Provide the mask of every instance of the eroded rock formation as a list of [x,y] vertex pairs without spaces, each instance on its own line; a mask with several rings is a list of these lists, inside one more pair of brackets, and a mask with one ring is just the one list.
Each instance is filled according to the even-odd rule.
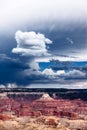
[[[53,98],[48,95],[50,94],[45,93],[41,94],[40,92],[40,95],[35,93],[26,93],[22,94],[18,93],[19,94],[11,95],[8,97],[4,96],[1,98],[0,99],[0,113],[2,114],[8,112],[12,113],[12,115],[19,116],[17,117],[24,116],[38,117],[41,116],[55,116],[59,117],[72,119],[75,120],[73,119],[78,119],[80,118],[79,115],[83,114],[81,115],[87,114],[87,105],[86,101],[83,101],[79,99],[73,100],[56,99],[53,99]],[[36,95],[36,100],[35,98]]]

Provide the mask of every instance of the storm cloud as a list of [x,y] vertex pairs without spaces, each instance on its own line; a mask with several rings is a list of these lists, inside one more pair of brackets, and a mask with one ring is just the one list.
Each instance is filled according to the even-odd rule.
[[48,84],[55,86],[60,87],[70,87],[71,84],[75,89],[75,86],[80,87],[86,87],[87,85],[87,29],[87,9],[86,5],[87,1],[85,0],[78,0],[74,1],[70,0],[54,0],[43,0],[45,1],[37,0],[14,0],[16,1],[8,0],[0,1],[0,58],[0,83],[2,87],[6,86],[10,87],[12,83],[13,86],[20,86],[24,87],[26,86],[31,87],[34,83],[36,86],[41,85],[47,85],[49,88]]

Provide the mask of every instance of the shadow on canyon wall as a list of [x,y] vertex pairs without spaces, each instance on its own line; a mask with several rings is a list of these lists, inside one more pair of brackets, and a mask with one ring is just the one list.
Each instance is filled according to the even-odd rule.
[[[0,89],[0,93],[2,93],[7,92],[8,96],[12,96],[15,97],[15,95],[17,92],[20,93],[22,92],[21,96],[22,95],[28,97],[29,94],[30,96],[30,92],[31,93],[33,93],[33,95],[31,94],[31,100],[32,99],[34,99],[41,98],[39,97],[43,94],[41,93],[47,93],[52,97],[56,99],[71,99],[69,100],[80,99],[86,101],[87,101],[87,89],[70,89],[58,88],[60,89],[52,88],[13,88],[3,89],[4,88]],[[25,94],[26,92],[27,94]],[[38,96],[37,94],[38,92]],[[11,92],[13,93],[10,93]]]

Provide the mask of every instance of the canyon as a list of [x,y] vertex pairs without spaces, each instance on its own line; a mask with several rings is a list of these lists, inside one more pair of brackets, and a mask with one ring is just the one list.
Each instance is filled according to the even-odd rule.
[[[54,92],[50,93],[45,91],[46,92],[12,92],[14,91],[6,92],[5,91],[0,93],[0,125],[8,121],[12,123],[12,121],[17,123],[17,119],[22,119],[23,121],[24,117],[26,121],[26,118],[33,119],[37,127],[38,123],[36,122],[38,122],[43,125],[45,125],[43,130],[45,130],[45,127],[47,127],[47,125],[52,127],[54,128],[50,128],[50,130],[53,129],[53,130],[57,129],[59,130],[58,125],[61,124],[61,126],[60,130],[64,127],[63,130],[69,129],[72,130],[87,130],[87,101],[80,98],[69,99],[72,97],[67,96],[68,95],[72,94],[72,91],[68,91],[67,94],[66,94],[66,92],[62,92],[60,93]],[[3,124],[3,128],[2,130],[6,130],[5,129]],[[63,97],[61,97],[61,93],[62,94],[63,94]],[[66,96],[64,95],[64,93],[67,95]],[[68,97],[69,98],[63,98],[66,97]],[[40,129],[38,127],[38,129],[36,128],[38,130]],[[31,124],[34,122],[30,123]],[[48,118],[48,122],[47,120]],[[80,121],[80,125],[79,123]],[[14,129],[16,129],[15,127]],[[20,129],[22,129],[21,127]],[[29,130],[31,130],[30,128]]]

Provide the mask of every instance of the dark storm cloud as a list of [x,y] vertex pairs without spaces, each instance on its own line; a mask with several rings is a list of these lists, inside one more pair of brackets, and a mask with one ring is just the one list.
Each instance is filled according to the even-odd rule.
[[10,34],[9,32],[6,34],[4,34],[0,33],[0,54],[3,53],[12,55],[11,52],[12,48],[17,45],[16,44],[14,37],[14,34]]
[[[21,56],[21,54],[13,54],[12,52],[13,48],[17,48],[18,51],[17,45],[18,45],[14,37],[14,35],[9,36],[9,33],[8,36],[6,36],[0,37],[0,61],[0,84],[15,83],[18,85],[25,85],[23,86],[29,85],[34,83],[35,84],[41,83],[42,84],[46,83],[47,84],[51,83],[52,84],[56,83],[61,84],[65,84],[70,83],[75,84],[73,83],[81,80],[84,81],[86,78],[87,80],[87,66],[84,64],[87,64],[87,63],[83,64],[77,62],[78,65],[75,64],[75,62],[69,61],[62,61],[56,60],[50,61],[50,63],[49,64],[53,62],[53,64],[49,65],[49,69],[50,67],[53,71],[53,73],[49,75],[45,74],[43,74],[43,70],[39,70],[41,69],[39,65],[39,63],[35,63],[34,59],[38,57],[34,53],[34,51],[37,47],[37,45],[31,47],[31,49],[34,48],[33,52],[32,52],[31,56],[29,55],[25,56]],[[53,41],[53,44],[47,45],[41,48],[44,49],[49,54],[51,54],[51,58],[53,56],[58,56],[66,58],[75,58],[77,57],[78,49],[79,51],[82,49],[86,48],[86,39],[87,41],[86,34],[87,32],[86,27],[85,25],[81,26],[73,26],[70,28],[58,29],[58,24],[57,26],[56,24],[57,28],[50,31],[49,29],[47,30],[39,30],[39,32],[43,34],[45,36]],[[65,71],[64,74],[60,74],[56,72],[58,71],[62,71],[60,70]],[[48,67],[46,66],[43,61],[43,66],[44,70]],[[74,56],[70,56],[70,53],[74,54]],[[43,59],[43,55],[41,58]],[[32,56],[33,53],[34,56]],[[37,32],[36,35],[38,34]],[[26,47],[26,49],[25,52],[27,49]]]
[[57,71],[58,70],[69,70],[69,69],[72,64],[72,62],[70,61],[64,61],[54,60],[54,59],[49,62],[54,64],[50,66],[53,70]]
[[[64,73],[62,73],[60,75],[56,75],[62,80],[60,81],[64,80],[64,82],[67,82],[71,80],[73,83],[78,80],[82,80],[82,81],[87,79],[87,62],[85,61],[86,62],[81,62],[67,61],[52,60],[49,62],[53,64],[51,65],[50,66],[55,73],[61,72],[59,71],[62,70],[60,71]],[[66,72],[64,72],[62,71],[64,71]]]
[[58,28],[57,26],[57,30],[53,30],[52,32],[49,32],[49,38],[53,40],[53,44],[51,45],[49,49],[51,52],[52,53],[58,55],[64,54],[67,55],[67,54],[69,55],[71,53],[79,53],[77,52],[85,48],[87,44],[87,26],[85,25],[79,25],[75,26],[77,25],[73,26],[75,25],[71,26],[71,28],[67,28],[66,30],[66,28],[62,30],[58,29]]
[[18,59],[12,59],[12,58],[7,56],[4,54],[0,54],[0,84],[15,83],[20,84],[22,81],[23,77],[21,74],[20,76],[20,72],[28,68],[30,67],[28,65],[23,63],[23,61],[21,61]]
[[64,74],[59,77],[63,77],[65,81],[66,80],[72,80],[72,78],[74,83],[74,80],[82,80],[87,78],[87,77],[86,73],[78,70],[73,69],[75,70],[72,70],[71,72],[71,70]]
[[[40,73],[38,69],[39,69],[39,64],[34,61],[36,57],[44,55],[50,55],[47,53],[46,44],[50,44],[53,42],[50,39],[46,38],[43,34],[32,32],[21,32],[20,30],[17,36],[16,34],[15,43],[18,44],[16,48],[12,48],[12,50],[11,51],[15,53],[13,54],[8,52],[10,52],[10,50],[6,53],[10,55],[8,56],[5,54],[0,54],[0,84],[15,83],[21,85],[25,85],[33,83],[31,82],[36,82],[42,80],[40,79],[45,79],[45,76]],[[9,39],[11,40],[10,43],[13,43],[13,40]],[[22,46],[21,44],[28,45],[26,46]],[[13,51],[14,49],[18,51]],[[19,54],[15,54],[16,52]],[[36,52],[34,55],[35,50]],[[15,45],[14,43],[13,46]],[[21,55],[24,54],[26,55]],[[9,49],[11,49],[10,47]],[[19,51],[20,53],[18,53]]]
[[[74,82],[82,80],[84,81],[87,77],[87,63],[83,63],[85,58],[87,62],[87,51],[83,51],[87,49],[87,15],[86,0],[75,0],[77,1],[69,0],[54,0],[42,0],[44,1],[38,0],[14,0],[16,1],[8,0],[3,0],[2,2],[0,1],[0,38],[0,84],[14,83],[18,85],[28,85],[35,83],[35,84],[40,83],[42,84],[47,83],[55,83],[66,84],[70,83],[74,84]],[[38,57],[44,62],[40,65],[40,61],[36,62]],[[52,61],[49,60],[54,58],[57,57],[58,60]],[[47,58],[47,64],[45,64],[43,59]],[[80,63],[79,60],[83,60]],[[79,59],[77,63],[77,59]],[[73,63],[72,61],[73,58]]]
[[76,69],[77,70],[86,71],[87,69],[87,61],[82,61],[84,62],[80,61],[64,61],[54,60],[54,59],[50,61],[50,66],[54,71],[61,70],[71,70]]
[[[0,57],[0,84],[15,83],[20,86],[20,85],[25,86],[31,84],[45,83],[46,84],[52,83],[52,84],[56,83],[61,84],[66,84],[70,82],[70,83],[77,82],[77,80],[82,80],[86,79],[87,75],[85,75],[85,71],[84,71],[82,70],[86,70],[85,69],[83,69],[87,67],[85,66],[84,65],[81,72],[80,70],[75,70],[75,69],[71,71],[72,70],[68,68],[68,72],[63,74],[58,75],[56,72],[53,72],[51,76],[51,72],[50,75],[46,73],[40,72],[42,71],[32,69],[27,63],[31,61],[31,58],[30,61],[28,56],[28,61],[26,57],[17,56],[19,57],[16,59],[14,58],[13,60],[12,58],[5,55],[6,54],[1,54]],[[58,64],[69,65],[73,63],[71,62],[65,62],[55,61],[57,65]],[[53,60],[52,62],[54,62]],[[63,68],[64,70],[64,67]],[[58,70],[59,72],[59,69]]]
[[83,66],[82,65],[81,70],[82,70],[87,72],[87,64]]

